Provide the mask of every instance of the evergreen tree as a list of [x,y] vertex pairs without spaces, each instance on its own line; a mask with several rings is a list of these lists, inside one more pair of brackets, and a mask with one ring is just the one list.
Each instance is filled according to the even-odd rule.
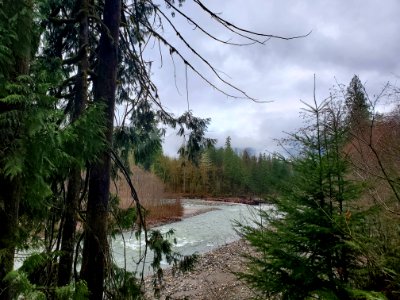
[[[64,212],[63,216],[64,220],[61,230],[61,252],[58,269],[58,274],[57,285],[64,286],[70,282],[72,273],[74,251],[77,221],[77,213],[79,209],[79,201],[82,183],[81,173],[83,168],[78,164],[73,164],[70,169],[68,179],[67,193],[65,201]],[[78,44],[77,48],[80,49],[80,56],[77,63],[77,73],[75,79],[74,95],[70,101],[72,102],[70,116],[72,122],[78,121],[83,115],[87,107],[88,97],[89,92],[88,87],[89,59],[88,55],[89,45],[89,0],[77,1],[76,5],[81,8],[74,16],[79,27],[78,32]]]
[[263,221],[257,228],[244,226],[240,227],[245,237],[260,254],[249,258],[250,271],[239,275],[267,297],[280,296],[284,299],[305,299],[314,297],[322,299],[350,299],[362,293],[352,284],[356,271],[355,250],[352,246],[352,238],[347,224],[350,213],[348,203],[357,197],[353,183],[346,178],[348,163],[340,151],[346,136],[343,124],[343,116],[333,109],[332,102],[307,107],[313,121],[311,126],[291,136],[301,153],[293,162],[294,176],[286,193],[276,201],[276,213],[266,212],[261,213]]
[[[11,91],[11,86],[23,88],[22,76],[27,76],[29,72],[31,54],[34,50],[33,15],[33,7],[31,1],[1,1],[0,7],[0,99],[0,176],[0,292],[0,297],[7,299],[11,297],[3,279],[7,273],[12,271],[17,237],[19,204],[22,198],[23,183],[21,176],[21,163],[16,166],[10,165],[10,160],[18,150],[23,151],[26,145],[19,142],[24,139],[24,127],[26,123],[24,119],[25,105],[31,105],[22,100],[29,88],[22,92]],[[20,163],[23,158],[19,157]]]
[[90,299],[103,299],[104,281],[107,275],[107,262],[109,258],[107,223],[109,206],[109,196],[111,165],[111,152],[109,147],[112,147],[113,139],[113,129],[118,63],[118,52],[119,30],[121,19],[121,1],[106,0],[104,4],[104,11],[103,20],[104,26],[101,32],[98,53],[98,59],[96,71],[96,77],[94,81],[94,97],[95,101],[103,105],[105,118],[104,135],[108,147],[102,153],[99,160],[92,165],[90,170],[89,189],[87,208],[87,214],[82,262],[81,277],[87,282],[90,293]]
[[347,119],[348,125],[354,128],[366,121],[368,121],[371,115],[370,111],[370,107],[365,91],[364,87],[357,75],[354,75],[347,89],[345,98],[345,102],[348,113]]
[[242,166],[240,157],[236,154],[231,145],[231,138],[227,137],[225,144],[223,160],[224,185],[225,191],[228,191],[228,195],[234,196],[242,192],[243,182],[243,178],[244,179]]
[[[63,185],[70,166],[93,158],[92,154],[100,148],[102,142],[93,139],[93,135],[98,136],[100,114],[93,108],[88,113],[72,124],[68,124],[62,111],[60,103],[53,95],[63,78],[59,62],[37,57],[40,34],[41,15],[38,13],[40,5],[35,1],[21,1],[17,2],[1,2],[0,7],[0,28],[12,33],[16,43],[6,44],[14,58],[1,75],[5,80],[0,83],[0,131],[2,138],[0,142],[0,207],[7,209],[0,212],[1,218],[7,225],[0,225],[0,240],[9,244],[1,244],[1,297],[5,299],[18,297],[20,291],[11,289],[13,296],[5,289],[14,285],[20,276],[28,276],[32,284],[40,282],[43,286],[42,293],[47,293],[47,288],[54,283],[48,278],[53,278],[56,271],[54,260],[57,256],[51,254],[56,246],[57,236],[54,229],[58,220],[59,214],[55,208]],[[32,260],[27,259],[26,264],[31,267],[21,268],[18,276],[12,272],[14,252],[16,247],[26,249],[36,240],[44,249],[42,258],[46,259],[32,268]],[[77,140],[90,140],[90,145],[85,144],[81,147]],[[34,268],[40,268],[40,276],[34,276]],[[12,198],[8,192],[12,190],[18,191]],[[2,218],[4,212],[7,218]],[[27,270],[33,271],[30,275]]]

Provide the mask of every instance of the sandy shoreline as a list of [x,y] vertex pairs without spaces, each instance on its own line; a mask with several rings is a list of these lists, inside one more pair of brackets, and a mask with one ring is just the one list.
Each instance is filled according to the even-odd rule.
[[[220,299],[245,300],[253,299],[255,295],[253,291],[242,282],[238,280],[232,272],[243,271],[247,268],[242,254],[251,251],[250,247],[243,239],[235,242],[225,245],[207,253],[201,255],[193,271],[187,273],[174,276],[170,270],[164,270],[164,284],[161,293],[160,299],[181,300],[187,299],[200,300],[216,300]],[[146,295],[146,299],[158,299],[151,293],[151,277],[146,278],[146,288],[149,292]]]

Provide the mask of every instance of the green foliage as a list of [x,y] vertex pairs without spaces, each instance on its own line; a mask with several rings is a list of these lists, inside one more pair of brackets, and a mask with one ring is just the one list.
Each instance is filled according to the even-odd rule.
[[400,291],[400,243],[398,238],[400,233],[400,228],[397,219],[392,216],[379,206],[372,206],[371,208],[363,210],[351,216],[351,222],[353,233],[357,241],[358,251],[363,259],[362,269],[357,272],[358,281],[362,283],[361,287],[366,290],[381,290],[390,299],[395,299]]
[[[153,269],[155,274],[153,278],[153,282],[154,292],[155,296],[158,296],[161,288],[163,277],[163,271],[160,264],[164,256],[168,264],[173,265],[174,272],[178,271],[181,272],[185,272],[189,271],[193,269],[194,265],[198,260],[198,255],[194,254],[189,256],[183,256],[172,249],[173,244],[171,243],[170,239],[173,238],[174,233],[173,228],[167,232],[163,234],[157,230],[151,230],[149,235],[148,246],[150,250],[152,250],[154,256],[151,265]],[[177,243],[175,239],[173,239],[173,243]]]
[[117,266],[113,265],[111,272],[113,277],[106,281],[106,287],[107,293],[110,299],[124,299],[129,300],[142,299],[143,294],[139,285],[138,280],[135,276],[135,273],[129,272],[124,269]]
[[86,283],[83,281],[79,281],[76,283],[70,283],[69,285],[62,287],[57,287],[55,290],[55,296],[56,300],[84,300],[89,299],[89,292]]
[[[5,27],[3,22],[0,23],[0,95],[4,87],[3,84],[6,80],[10,71],[10,69],[13,63],[13,54],[12,50],[11,45],[16,42],[17,38],[15,32],[11,29]],[[4,12],[0,9],[0,13],[5,20]]]
[[43,270],[48,261],[49,257],[44,253],[32,253],[24,260],[23,264],[20,269],[22,271],[29,276],[36,276],[38,272],[43,272]]
[[193,268],[198,261],[199,259],[199,255],[196,253],[194,253],[194,254],[186,256],[181,257],[181,258],[179,261],[177,266],[174,266],[173,271],[176,272],[176,271],[185,273],[193,270]]
[[361,290],[357,290],[353,289],[350,294],[353,299],[372,300],[384,300],[388,299],[381,293],[375,292],[370,292]]
[[116,196],[112,196],[110,200],[110,205],[113,218],[111,222],[109,221],[110,233],[113,238],[117,234],[121,233],[125,230],[131,230],[134,226],[136,222],[138,217],[137,213],[136,208],[132,207],[126,208],[128,209],[123,209],[119,208],[120,199]]
[[[148,170],[155,159],[162,150],[161,141],[162,131],[158,127],[159,118],[156,111],[147,99],[141,99],[136,102],[133,102],[133,108],[131,113],[129,116],[129,123],[125,125],[125,119],[122,125],[115,128],[113,139],[113,147],[118,152],[119,156],[129,171],[129,159],[133,153],[134,163],[141,166],[146,170]],[[129,97],[123,100],[130,102]]]
[[134,224],[137,219],[137,215],[136,210],[135,208],[127,208],[129,209],[121,210],[120,211],[118,215],[117,219],[118,225],[122,227],[120,228],[127,229],[131,229],[133,224]]
[[192,111],[188,111],[178,118],[177,121],[181,126],[177,134],[184,137],[184,142],[182,146],[178,151],[180,157],[193,163],[196,165],[198,165],[202,150],[209,148],[216,143],[215,139],[206,138],[205,135],[207,128],[210,123],[211,119],[208,118],[204,119],[196,117],[193,115]]
[[[104,138],[103,122],[104,118],[102,105],[94,104],[87,107],[78,120],[70,124],[62,130],[62,148],[72,160],[72,162],[82,168],[84,168],[89,163],[96,161],[100,153],[106,146]],[[69,166],[70,161],[65,161],[64,169]]]
[[263,293],[267,297],[281,295],[283,299],[305,299],[309,298],[336,299],[351,299],[349,285],[354,284],[355,272],[358,268],[355,259],[357,252],[351,243],[352,239],[346,216],[349,208],[348,204],[357,197],[353,183],[345,177],[348,164],[340,151],[344,141],[345,133],[340,125],[344,116],[336,114],[334,103],[328,102],[316,107],[308,106],[308,112],[312,122],[297,134],[292,135],[291,141],[296,145],[300,155],[292,161],[294,175],[286,192],[276,201],[277,213],[273,214],[266,212],[260,213],[263,221],[258,227],[240,226],[244,235],[260,254],[249,258],[250,271],[238,275]]
[[9,285],[11,292],[14,296],[15,299],[17,299],[21,296],[27,299],[38,300],[46,300],[45,294],[41,291],[37,290],[37,287],[33,284],[31,284],[27,276],[24,272],[16,271],[10,271],[3,280]]
[[175,257],[172,249],[172,245],[168,238],[173,236],[174,232],[172,229],[163,235],[160,231],[156,230],[151,230],[149,238],[149,249],[154,252],[154,257],[151,265],[154,269],[158,269],[157,272],[162,272],[160,265],[163,255],[165,255],[166,259],[169,264],[173,262]]
[[14,2],[7,0],[0,2],[0,97],[4,96],[3,92],[4,84],[11,78],[20,75],[19,65],[21,60],[25,63],[27,59],[30,59],[32,53],[36,52],[33,42],[37,37],[34,33],[36,27],[33,21],[33,10],[28,1],[22,1]]
[[371,115],[370,108],[371,110],[370,104],[368,101],[367,95],[365,89],[358,76],[354,75],[347,89],[345,102],[348,113],[347,121],[348,125],[353,127],[358,126],[363,122],[368,121]]
[[[24,194],[29,194],[31,199],[39,200],[44,198],[51,194],[50,189],[45,180],[50,174],[56,170],[55,160],[62,161],[66,155],[60,151],[61,146],[60,139],[60,133],[55,125],[55,121],[59,116],[57,112],[53,110],[54,99],[47,95],[47,84],[36,81],[34,77],[26,76],[20,76],[15,83],[10,83],[5,87],[9,94],[0,100],[1,103],[19,108],[0,114],[0,132],[4,138],[0,150],[0,164],[4,166],[1,171],[4,175],[13,178],[17,176],[21,176],[24,183]],[[34,200],[29,203],[34,204]]]
[[[193,196],[210,195],[219,197],[230,196],[236,197],[241,196],[267,198],[271,199],[282,192],[284,186],[287,180],[291,175],[291,168],[290,163],[280,156],[276,155],[268,156],[262,153],[258,157],[249,154],[248,149],[241,152],[233,150],[230,144],[226,144],[225,148],[219,148],[211,147],[203,150],[200,155],[198,165],[193,164],[182,159],[173,159],[163,156],[158,157],[152,167],[154,173],[158,175],[166,184],[169,190],[176,193],[184,192]],[[186,181],[186,190],[183,192],[183,184],[184,176]]]
[[[52,193],[49,179],[56,174],[60,174],[67,171],[71,163],[78,163],[81,167],[88,161],[95,160],[97,154],[104,146],[99,123],[101,119],[100,111],[98,107],[89,108],[82,118],[71,125],[60,128],[59,124],[64,118],[62,111],[56,109],[57,99],[48,95],[48,90],[58,82],[49,81],[53,73],[48,73],[38,66],[34,68],[35,73],[30,76],[19,76],[17,81],[6,85],[7,96],[0,99],[0,103],[17,107],[17,109],[2,113],[0,117],[0,132],[3,138],[0,150],[0,163],[4,166],[1,171],[6,176],[13,178],[19,175],[24,183],[24,189],[23,194],[30,197],[23,197],[27,205],[38,209],[43,206],[44,202]],[[92,142],[81,143],[82,138]]]
[[[45,292],[48,291],[44,287],[33,284],[31,282],[28,275],[21,269],[8,273],[4,279],[10,287],[12,292],[10,293],[13,295],[13,299],[19,299],[20,297],[24,297],[24,299],[41,300],[51,299],[60,300],[84,300],[88,299],[89,293],[86,283],[84,281],[72,282],[68,285],[63,287],[59,287],[55,288],[54,293],[54,297],[47,297]],[[39,258],[35,255],[35,259]],[[30,262],[32,264],[32,258]]]

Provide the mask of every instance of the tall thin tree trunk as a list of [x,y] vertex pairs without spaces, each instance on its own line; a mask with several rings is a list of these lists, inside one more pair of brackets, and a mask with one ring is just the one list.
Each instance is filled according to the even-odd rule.
[[79,199],[80,191],[81,175],[80,168],[76,167],[73,167],[69,174],[68,187],[65,206],[64,219],[62,230],[61,253],[58,269],[58,286],[62,286],[66,285],[70,282],[72,271],[75,240],[76,224],[76,216]]
[[[90,172],[88,202],[81,276],[87,282],[90,293],[90,299],[102,299],[103,295],[108,256],[107,225],[110,177],[111,159],[110,148],[107,148],[101,155],[98,162],[92,165]],[[103,103],[105,111],[105,137],[108,147],[112,147],[112,141],[115,99],[117,68],[118,70],[118,48],[119,30],[121,14],[121,0],[106,0],[104,5],[103,22],[107,30],[103,29],[100,40],[96,76],[94,83],[94,99],[99,103]]]
[[[58,285],[61,286],[68,284],[70,282],[72,271],[77,219],[77,211],[79,203],[81,184],[81,170],[79,166],[74,166],[70,169],[64,215],[65,219],[62,230],[62,237],[61,250],[62,254],[59,261],[58,278]],[[78,0],[79,14],[79,49],[84,48],[84,50],[78,66],[78,74],[75,85],[75,91],[74,106],[72,116],[72,122],[78,119],[82,114],[85,108],[87,102],[88,86],[87,77],[89,66],[87,51],[88,44],[89,26],[88,20],[89,0]]]

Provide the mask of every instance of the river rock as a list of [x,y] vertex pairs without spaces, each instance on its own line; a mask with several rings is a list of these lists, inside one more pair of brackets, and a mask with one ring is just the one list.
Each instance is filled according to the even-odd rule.
[[253,299],[256,294],[244,283],[238,280],[234,272],[246,270],[245,260],[242,255],[244,253],[249,254],[252,249],[243,239],[223,246],[211,252],[201,255],[193,271],[187,273],[174,276],[170,270],[164,271],[164,279],[162,288],[160,298],[156,298],[151,289],[152,281],[151,277],[146,278],[145,284],[146,288],[146,299],[181,300],[207,300],[244,300]]

